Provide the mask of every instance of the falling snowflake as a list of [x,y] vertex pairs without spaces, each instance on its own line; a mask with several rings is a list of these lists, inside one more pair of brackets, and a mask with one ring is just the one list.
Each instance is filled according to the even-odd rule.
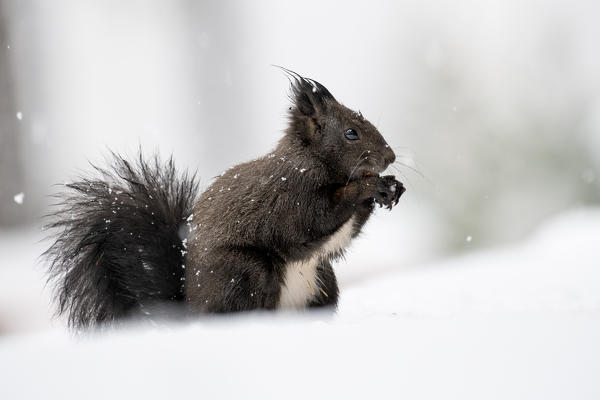
[[16,194],[13,198],[15,203],[22,205],[24,200],[24,193],[23,192]]

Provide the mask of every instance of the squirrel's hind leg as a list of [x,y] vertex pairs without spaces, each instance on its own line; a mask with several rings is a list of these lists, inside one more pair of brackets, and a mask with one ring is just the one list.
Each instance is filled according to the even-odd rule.
[[329,261],[321,261],[317,267],[317,272],[318,292],[310,302],[308,306],[312,308],[317,307],[330,307],[334,310],[336,310],[339,296],[339,290],[336,277],[332,267]]
[[217,313],[223,313],[261,309],[276,309],[281,286],[274,270],[273,261],[262,252],[249,249],[242,249],[228,250],[220,249],[206,255],[211,261],[210,266],[199,266],[194,269],[202,272],[186,278],[186,297],[190,311],[194,312]]

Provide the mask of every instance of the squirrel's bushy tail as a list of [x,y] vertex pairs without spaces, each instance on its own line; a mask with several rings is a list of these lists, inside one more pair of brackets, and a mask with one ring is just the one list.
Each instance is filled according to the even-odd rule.
[[140,153],[136,161],[132,163],[113,153],[112,165],[107,169],[94,167],[97,173],[94,178],[83,178],[77,182],[66,184],[67,191],[58,195],[61,199],[59,211],[50,216],[54,218],[48,227],[56,230],[55,242],[43,255],[49,260],[50,279],[55,285],[59,314],[67,313],[70,326],[81,328],[92,326],[143,312],[145,307],[158,302],[182,300],[187,227],[186,220],[191,214],[198,187],[194,176],[177,173],[172,158],[163,163],[156,155],[149,161],[145,161]]

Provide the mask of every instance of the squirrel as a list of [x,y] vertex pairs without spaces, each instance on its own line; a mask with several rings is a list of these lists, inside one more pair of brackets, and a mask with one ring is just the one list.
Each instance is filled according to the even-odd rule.
[[66,185],[66,192],[58,194],[61,201],[48,226],[56,231],[54,242],[44,254],[49,261],[49,280],[54,281],[59,314],[68,314],[69,326],[87,328],[147,314],[158,304],[183,304],[187,313],[223,313],[254,310],[299,309],[318,307],[337,308],[339,291],[332,263],[343,254],[352,239],[357,236],[377,205],[391,210],[406,189],[393,175],[379,176],[395,159],[395,154],[378,130],[359,113],[344,106],[319,82],[282,67],[290,82],[289,124],[275,149],[263,157],[229,168],[201,193],[194,174],[177,172],[172,157],[163,163],[157,155],[146,161],[141,152],[133,162],[113,152],[110,169],[94,167],[97,173]]

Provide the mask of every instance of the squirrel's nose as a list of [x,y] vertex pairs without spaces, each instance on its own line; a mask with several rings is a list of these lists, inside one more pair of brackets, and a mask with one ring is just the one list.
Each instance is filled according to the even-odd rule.
[[388,150],[384,156],[384,160],[386,164],[386,169],[387,167],[387,166],[394,163],[396,159],[396,157],[393,151],[388,147],[387,150]]

